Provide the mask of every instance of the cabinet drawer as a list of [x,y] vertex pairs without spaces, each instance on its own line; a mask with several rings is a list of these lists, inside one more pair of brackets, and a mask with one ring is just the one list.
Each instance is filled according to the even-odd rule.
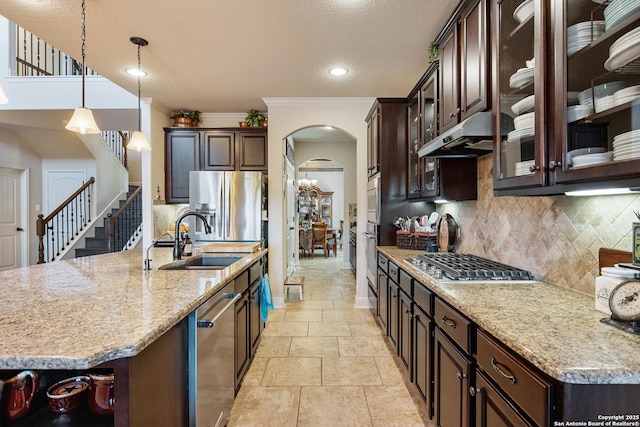
[[393,280],[397,285],[399,282],[399,274],[400,270],[398,266],[392,262],[390,261],[389,260],[388,267],[388,274],[392,281]]
[[539,425],[547,425],[549,421],[549,415],[551,395],[551,383],[538,374],[528,363],[511,354],[509,350],[483,332],[477,331],[477,362],[480,368],[518,405]]
[[432,292],[419,282],[414,280],[414,301],[429,317],[433,317],[432,302]]
[[383,255],[379,253],[378,254],[378,267],[386,273],[388,273],[388,262],[389,264],[388,258],[387,258]]
[[453,308],[436,297],[434,305],[434,319],[438,327],[445,333],[467,353],[470,353],[471,322]]
[[262,276],[262,264],[259,260],[258,262],[256,262],[250,267],[249,272],[249,284],[252,284],[258,279]]
[[398,283],[401,289],[408,295],[412,297],[414,296],[413,285],[411,276],[402,270],[400,270],[399,273],[399,281]]

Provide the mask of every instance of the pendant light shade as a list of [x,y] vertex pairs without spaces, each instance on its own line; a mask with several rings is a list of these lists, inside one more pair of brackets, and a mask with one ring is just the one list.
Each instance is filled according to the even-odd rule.
[[0,104],[7,104],[9,101],[1,87],[0,88]]
[[141,106],[140,101],[141,97],[140,68],[141,59],[140,53],[141,47],[149,45],[145,39],[138,37],[131,37],[130,40],[133,44],[137,45],[138,71],[137,75],[138,77],[138,130],[134,131],[127,145],[127,149],[132,149],[138,151],[148,151],[152,149],[145,135],[141,130]]
[[93,114],[91,110],[83,107],[79,107],[75,109],[72,117],[65,127],[66,129],[77,133],[84,134],[97,134],[101,132],[97,125],[94,118]]
[[65,127],[68,130],[82,134],[96,134],[100,132],[90,109],[85,108],[85,58],[86,42],[85,19],[85,0],[82,1],[81,26],[81,37],[82,43],[81,47],[82,61],[81,67],[82,89],[82,106],[75,109],[74,113],[72,117]]

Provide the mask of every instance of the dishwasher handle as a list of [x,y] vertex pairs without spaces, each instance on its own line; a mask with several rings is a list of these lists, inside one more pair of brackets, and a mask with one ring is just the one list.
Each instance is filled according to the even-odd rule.
[[235,305],[236,302],[242,297],[242,293],[230,293],[228,294],[224,294],[224,299],[231,299],[213,319],[209,320],[197,320],[196,324],[198,328],[213,328],[218,321],[225,313],[228,309]]

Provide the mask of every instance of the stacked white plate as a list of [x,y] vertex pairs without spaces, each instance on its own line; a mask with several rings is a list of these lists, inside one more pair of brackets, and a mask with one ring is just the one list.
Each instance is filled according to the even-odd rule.
[[640,56],[640,26],[622,36],[612,44],[609,50],[609,57],[603,66],[610,71],[615,70],[619,72],[632,73],[640,71],[640,61],[636,61]]
[[608,162],[613,160],[613,152],[608,151],[601,153],[596,153],[580,155],[572,157],[572,162],[573,166],[582,166],[591,165]]
[[594,106],[594,101],[592,96],[595,96],[596,101],[601,98],[606,96],[613,95],[617,91],[626,87],[627,83],[623,81],[615,81],[601,84],[594,87],[593,86],[593,90],[589,88],[582,91],[578,94],[578,99],[580,104],[585,106],[592,107]]
[[507,141],[511,143],[512,142],[516,142],[528,137],[532,137],[535,133],[535,128],[533,126],[515,130],[508,133],[507,137]]
[[511,108],[514,114],[519,115],[533,110],[535,106],[535,95],[531,95],[514,104]]
[[637,85],[621,89],[615,92],[613,96],[614,100],[613,99],[614,106],[618,106],[623,104],[634,100],[640,96],[640,85]]
[[567,122],[570,123],[579,120],[592,114],[594,109],[588,105],[575,105],[567,107]]
[[614,95],[609,95],[601,98],[596,99],[595,104],[595,112],[598,113],[606,110],[615,106],[615,104]]
[[625,20],[640,9],[640,0],[614,0],[605,8],[604,13],[605,27],[607,32],[617,25]]
[[572,161],[574,156],[579,157],[587,154],[602,153],[608,151],[603,147],[587,147],[583,148],[577,149],[567,152],[567,162],[568,166],[574,166]]
[[530,171],[530,166],[532,166],[535,164],[535,160],[526,160],[528,161],[523,161],[515,163],[515,176],[520,176],[530,174],[534,173]]
[[516,21],[521,24],[526,21],[533,16],[534,12],[534,0],[524,0],[514,11],[513,16]]
[[531,128],[534,127],[535,121],[535,112],[531,112],[519,116],[514,119],[514,124],[515,130],[519,130],[527,128]]
[[587,21],[574,24],[567,29],[567,55],[570,56],[577,52],[595,40],[603,34],[605,30],[605,21]]
[[520,68],[517,72],[513,74],[510,78],[509,84],[511,88],[517,89],[521,89],[531,84],[534,80],[534,76],[535,68]]
[[615,136],[613,140],[613,157],[616,161],[633,159],[640,157],[640,130],[635,130]]

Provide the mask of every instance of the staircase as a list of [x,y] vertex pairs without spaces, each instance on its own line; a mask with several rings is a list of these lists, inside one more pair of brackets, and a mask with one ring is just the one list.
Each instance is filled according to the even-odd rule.
[[[120,199],[118,208],[113,208],[111,213],[103,218],[103,226],[98,226],[94,227],[95,233],[94,237],[87,237],[85,240],[85,248],[76,248],[75,251],[76,258],[81,257],[120,251],[123,245],[115,245],[121,247],[114,247],[112,251],[109,250],[108,224],[112,217],[117,215],[122,209],[132,195],[139,188],[135,186],[129,186],[128,192],[125,199]],[[141,205],[137,207],[132,208],[137,211],[135,214],[128,218],[121,219],[120,225],[123,230],[134,230],[133,233],[137,234],[141,222],[142,214]],[[132,235],[128,235],[125,240],[129,240]]]

